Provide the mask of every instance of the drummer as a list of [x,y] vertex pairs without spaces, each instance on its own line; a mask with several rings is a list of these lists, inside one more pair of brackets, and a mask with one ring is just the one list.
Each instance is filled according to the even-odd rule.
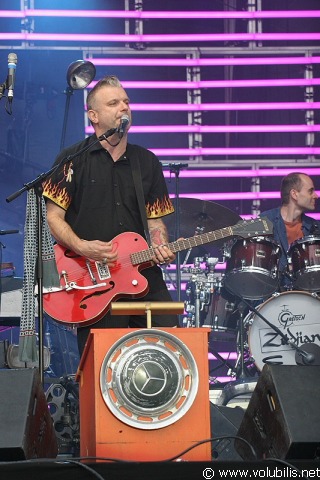
[[313,181],[309,176],[301,172],[292,172],[282,179],[280,191],[281,197],[281,206],[266,211],[261,213],[261,217],[266,216],[273,222],[273,235],[274,239],[279,245],[281,249],[281,255],[279,261],[279,278],[281,290],[288,290],[291,284],[288,266],[288,258],[287,253],[290,245],[297,240],[309,235],[320,234],[320,224],[310,217],[304,214],[308,211],[314,211],[316,206],[316,201],[318,198]]

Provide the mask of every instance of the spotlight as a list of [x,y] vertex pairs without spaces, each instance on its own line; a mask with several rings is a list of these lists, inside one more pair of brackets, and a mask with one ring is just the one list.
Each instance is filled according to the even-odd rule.
[[91,62],[83,60],[77,60],[69,65],[66,76],[68,86],[65,91],[66,96],[66,101],[64,117],[60,147],[60,151],[64,146],[65,138],[67,121],[69,109],[70,102],[70,98],[74,90],[83,89],[87,87],[91,83],[95,76],[96,72],[95,66]]

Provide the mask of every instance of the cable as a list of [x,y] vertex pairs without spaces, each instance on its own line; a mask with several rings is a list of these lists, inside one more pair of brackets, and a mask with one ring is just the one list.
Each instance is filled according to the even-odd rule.
[[99,480],[104,480],[106,479],[102,476],[92,468],[87,465],[86,464],[76,460],[72,460],[68,459],[67,462],[70,463],[80,466],[82,468],[83,468],[88,471]]
[[[235,435],[224,435],[222,436],[214,437],[196,442],[196,443],[172,457],[163,460],[159,460],[160,463],[164,463],[171,462],[181,457],[185,454],[197,447],[203,444],[208,443],[216,442],[217,440],[230,439],[236,439],[245,443],[249,448],[255,460],[258,460],[257,455],[252,445],[245,439],[239,436]],[[78,457],[70,460],[70,462],[76,462],[92,460],[97,460],[110,461],[118,463],[142,463],[140,462],[134,462],[131,460],[126,460],[113,458],[103,457]],[[64,461],[69,463],[69,459],[65,459]]]
[[170,458],[160,461],[163,462],[168,462],[173,461],[197,447],[205,443],[210,443],[214,442],[218,440],[229,439],[236,439],[241,441],[245,443],[250,449],[253,455],[254,459],[257,459],[257,455],[252,445],[245,439],[241,437],[234,435],[223,435],[225,436],[214,437],[204,440],[195,443],[195,444],[176,455]]
[[304,476],[301,470],[296,467],[288,462],[287,462],[283,460],[271,457],[265,459],[263,460],[270,461],[274,461],[276,462],[284,465],[294,469],[296,471],[300,473],[301,477],[307,480],[310,478],[305,476]]

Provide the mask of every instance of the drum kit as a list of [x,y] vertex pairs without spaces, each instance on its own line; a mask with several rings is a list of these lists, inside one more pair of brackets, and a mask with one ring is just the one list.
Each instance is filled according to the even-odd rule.
[[[293,243],[287,252],[288,268],[285,276],[291,281],[284,291],[280,286],[280,277],[278,266],[281,251],[279,246],[272,238],[259,236],[246,239],[233,238],[227,242],[215,242],[197,250],[191,265],[187,263],[191,252],[188,251],[184,260],[181,264],[181,271],[187,275],[185,297],[185,313],[182,320],[183,327],[210,327],[214,339],[223,340],[223,336],[233,334],[236,340],[238,359],[230,374],[237,379],[253,376],[261,370],[265,364],[320,364],[320,296],[320,237],[308,236]],[[181,238],[234,225],[241,219],[236,213],[213,202],[205,202],[197,199],[181,198],[179,211],[181,227]],[[167,223],[169,234],[173,231],[173,224]]]

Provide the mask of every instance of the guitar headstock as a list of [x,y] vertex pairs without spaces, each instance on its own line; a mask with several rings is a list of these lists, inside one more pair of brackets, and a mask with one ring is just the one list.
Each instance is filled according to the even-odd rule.
[[240,236],[244,238],[249,238],[263,235],[263,236],[267,235],[271,235],[273,232],[273,223],[266,217],[258,217],[260,218],[249,220],[240,221],[232,227],[233,234]]

